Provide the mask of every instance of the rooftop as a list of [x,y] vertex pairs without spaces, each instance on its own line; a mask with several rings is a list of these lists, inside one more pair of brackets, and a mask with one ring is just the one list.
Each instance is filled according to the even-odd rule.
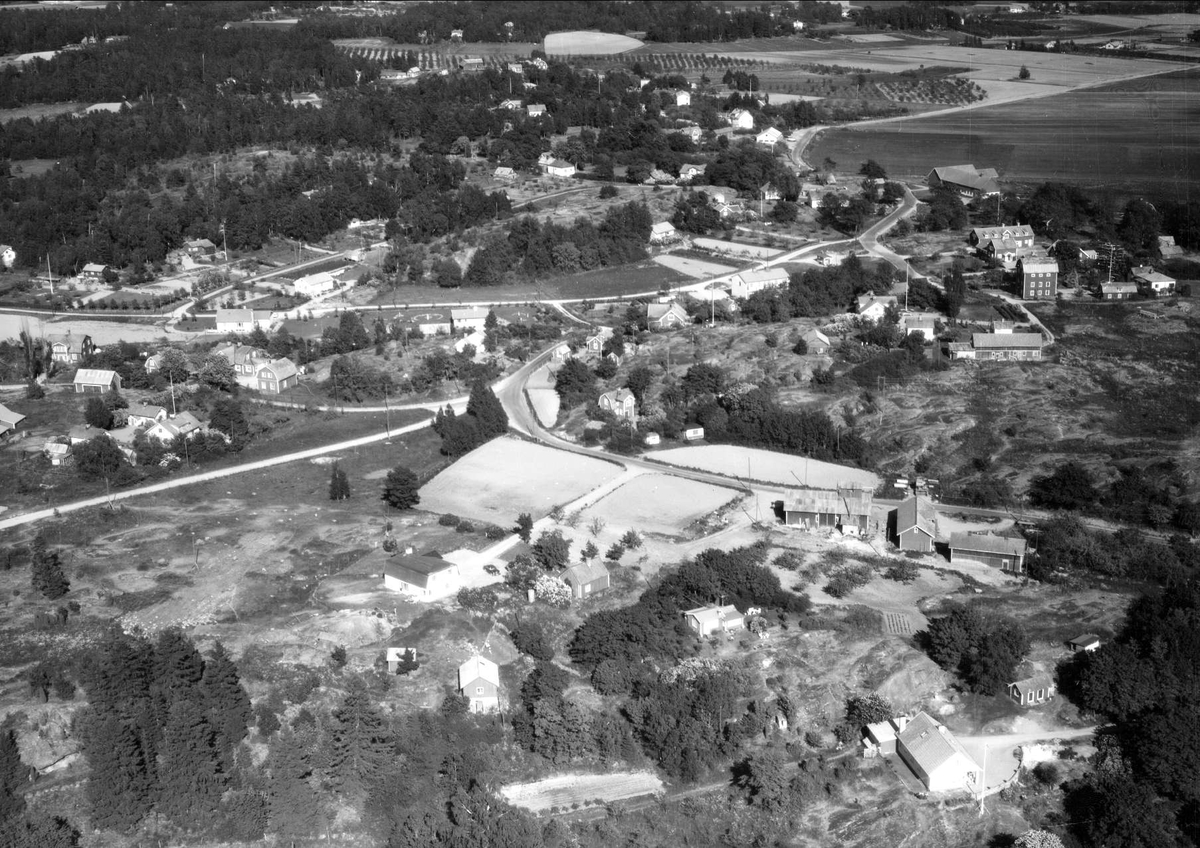
[[960,755],[973,763],[973,760],[954,736],[943,726],[934,721],[928,714],[922,711],[915,716],[897,736],[898,743],[902,744],[916,762],[926,774],[930,774],[950,760],[956,755]]
[[973,347],[977,349],[1041,349],[1045,343],[1041,333],[975,333],[972,337]]
[[1026,552],[1027,545],[1025,540],[1012,537],[994,535],[989,533],[985,534],[958,532],[951,534],[949,546],[953,550],[960,550],[980,553],[1003,554],[1014,556],[1019,555],[1023,556]]

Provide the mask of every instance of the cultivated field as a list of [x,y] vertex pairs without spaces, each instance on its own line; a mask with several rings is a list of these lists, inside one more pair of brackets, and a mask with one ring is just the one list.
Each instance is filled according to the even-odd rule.
[[572,31],[568,32],[551,33],[545,36],[543,43],[545,51],[548,55],[560,56],[587,55],[607,55],[625,53],[643,46],[643,42],[635,38],[618,34],[589,31]]
[[704,279],[729,273],[737,270],[736,266],[723,265],[696,259],[691,257],[663,254],[653,258],[654,262],[677,272],[696,279]]
[[1184,200],[1200,172],[1200,144],[1195,143],[1193,111],[1200,85],[1200,71],[1184,70],[1017,103],[983,107],[958,114],[915,119],[859,128],[846,127],[824,133],[805,153],[811,162],[828,156],[847,161],[877,160],[891,175],[920,178],[936,165],[963,162],[997,168],[1003,177],[1029,182],[1062,180],[1126,191],[1146,191]]
[[647,795],[657,795],[664,791],[661,779],[652,772],[624,772],[626,773],[562,775],[530,783],[502,786],[499,793],[511,804],[536,812],[546,811],[556,807],[564,809],[632,798]]
[[554,506],[566,504],[621,473],[618,465],[509,438],[500,438],[492,441],[464,456],[421,489],[421,508],[436,513],[449,513],[508,526],[523,512],[528,512],[536,519],[548,513]]
[[473,57],[482,59],[485,66],[501,68],[509,63],[528,59],[532,51],[541,48],[539,44],[519,42],[503,43],[441,44],[435,46],[399,43],[387,38],[362,38],[358,39],[333,39],[335,47],[348,53],[379,62],[386,62],[395,57],[410,53],[416,57],[417,65],[424,71],[434,71],[456,67],[464,58]]
[[879,478],[873,473],[856,468],[776,452],[725,445],[703,445],[656,451],[647,456],[671,465],[792,487],[806,485],[815,488],[833,488],[842,483],[854,483],[875,489],[879,484]]
[[614,527],[625,527],[644,532],[675,536],[693,522],[708,515],[741,495],[738,491],[685,479],[656,474],[643,474],[624,484],[584,511],[584,523],[598,516]]

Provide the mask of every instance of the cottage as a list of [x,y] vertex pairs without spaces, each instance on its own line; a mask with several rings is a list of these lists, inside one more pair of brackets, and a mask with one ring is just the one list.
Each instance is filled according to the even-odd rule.
[[835,490],[807,489],[795,492],[791,499],[780,502],[785,524],[813,530],[823,528],[838,529],[845,535],[862,535],[867,533],[873,494],[868,490],[846,486]]
[[61,336],[47,336],[50,343],[52,361],[65,364],[72,364],[77,363],[90,354],[94,349],[90,336],[74,337],[70,332]]
[[526,106],[527,117],[539,117],[545,115],[547,112],[547,107],[543,104],[530,104]]
[[901,324],[905,335],[920,334],[926,342],[934,341],[936,334],[937,316],[930,314],[919,314],[907,313],[902,316]]
[[1017,261],[1021,252],[1016,242],[1011,239],[992,239],[979,244],[977,251],[983,258],[1000,262],[1006,266],[1010,266]]
[[744,109],[735,109],[726,115],[726,119],[732,129],[739,130],[752,130],[754,127],[754,118],[751,112]]
[[672,302],[668,304],[652,303],[647,305],[647,321],[650,331],[660,331],[681,327],[693,323],[685,309],[677,303]]
[[512,167],[505,166],[501,166],[496,168],[493,174],[494,179],[504,182],[512,182],[517,179],[517,175],[515,171]]
[[1078,247],[1078,261],[1085,264],[1095,264],[1098,260],[1098,251],[1094,249],[1086,249],[1082,247]]
[[682,614],[687,626],[702,638],[722,632],[728,633],[745,628],[745,617],[732,605],[720,606],[712,605],[684,611]]
[[1156,295],[1173,294],[1176,286],[1176,280],[1168,276],[1155,271],[1149,267],[1135,267],[1131,273],[1132,281],[1138,285],[1139,289]]
[[184,247],[186,254],[197,259],[211,259],[217,252],[216,245],[210,240],[206,238],[200,238],[186,241]]
[[657,222],[652,225],[649,239],[650,243],[659,245],[674,241],[678,238],[678,233],[675,227],[669,222]]
[[[684,136],[694,144],[699,144],[703,136],[703,129],[698,126],[687,126],[678,130],[678,133]],[[702,173],[705,166],[689,166],[701,168]]]
[[583,599],[607,590],[610,586],[610,574],[604,563],[597,561],[587,563],[581,563],[570,566],[562,574],[563,579],[571,589],[573,599]]
[[52,466],[57,467],[67,465],[72,461],[72,445],[68,442],[64,442],[58,439],[53,438],[47,440],[43,448],[43,452],[49,460]]
[[1174,236],[1169,235],[1157,236],[1157,241],[1160,255],[1162,259],[1176,258],[1182,256],[1183,252],[1182,248],[1176,244]]
[[270,329],[272,321],[271,312],[264,310],[240,309],[217,309],[215,319],[216,333],[249,334],[256,328],[260,328],[266,331]]
[[922,710],[897,734],[896,751],[900,759],[907,765],[930,792],[944,792],[962,790],[975,793],[982,776],[979,767],[951,733]]
[[207,429],[204,424],[191,413],[186,411],[175,416],[153,422],[145,431],[146,438],[155,440],[161,443],[170,443],[181,436],[185,439],[190,439],[202,433]]
[[523,101],[519,99],[506,99],[500,103],[499,108],[510,111],[521,111],[524,107]]
[[104,281],[104,275],[108,268],[106,264],[91,263],[85,264],[79,276],[87,283],[99,283]]
[[319,272],[296,280],[292,285],[297,295],[311,298],[320,295],[335,291],[338,286],[338,282],[333,275],[327,272]]
[[992,241],[1011,243],[1015,250],[1024,252],[1030,250],[1034,247],[1034,233],[1031,225],[1002,225],[998,226],[973,228],[968,235],[968,240],[971,245],[978,247]]
[[[698,177],[703,176],[706,171],[706,165],[689,164],[685,164],[680,167],[679,178],[679,182],[690,182]],[[699,128],[695,128],[699,133]]]
[[[506,67],[509,72],[523,77],[524,71],[523,67],[520,63],[514,62],[512,63],[508,63]],[[510,30],[513,24],[509,23],[506,25]]]
[[1017,260],[1017,273],[1022,285],[1022,297],[1027,300],[1038,299],[1052,299],[1056,297],[1059,268],[1057,260],[1044,257],[1026,257]]
[[484,67],[484,63],[482,57],[470,56],[465,56],[460,61],[460,66],[463,71],[474,72],[482,71]]
[[10,269],[15,266],[17,255],[15,250],[12,246],[5,244],[0,244],[0,267]]
[[450,309],[452,327],[454,334],[465,333],[484,329],[489,311],[486,307],[464,307]]
[[587,352],[592,355],[598,356],[602,354],[604,346],[608,339],[612,338],[613,332],[612,328],[606,327],[599,327],[596,332],[588,336],[585,340],[584,346]]
[[462,664],[457,670],[458,692],[469,699],[469,708],[472,713],[486,713],[498,711],[500,707],[499,688],[499,673],[497,664],[492,661],[476,655]]
[[570,178],[576,176],[576,167],[570,163],[560,159],[556,159],[542,167],[547,176],[558,178]]
[[1127,300],[1133,297],[1138,291],[1138,287],[1135,283],[1115,282],[1102,282],[1100,286],[1102,300],[1110,301],[1121,300]]
[[17,432],[17,428],[22,421],[26,419],[25,415],[11,410],[2,404],[0,404],[0,440],[4,440],[12,436]]
[[1074,652],[1092,652],[1098,650],[1102,645],[1100,637],[1094,634],[1084,634],[1068,641],[1067,646]]
[[774,127],[770,127],[756,135],[756,144],[770,148],[772,148],[783,139],[783,133]]
[[1040,333],[977,333],[972,336],[972,354],[970,358],[981,360],[1041,360],[1044,340]]
[[759,291],[781,288],[789,283],[790,277],[787,271],[781,268],[771,268],[759,270],[742,272],[733,276],[730,281],[730,296],[737,298],[745,298]]
[[560,363],[564,362],[568,359],[572,358],[572,352],[570,346],[565,343],[561,343],[553,348],[550,354],[550,360],[555,363]]
[[897,297],[890,295],[877,295],[868,293],[858,297],[856,302],[858,315],[867,320],[878,321],[884,318],[889,307],[897,307]]
[[366,555],[359,563],[372,573],[382,572],[384,588],[423,599],[431,599],[451,595],[461,587],[461,577],[458,565],[434,555],[415,555],[410,552],[390,554],[380,548]]
[[808,354],[815,355],[824,355],[828,353],[831,346],[829,338],[825,334],[814,328],[805,331],[801,337],[804,341],[807,347]]
[[635,421],[636,417],[636,400],[632,392],[625,388],[615,390],[601,394],[598,399],[598,405],[602,410],[611,412],[617,417],[624,420]]
[[678,90],[673,93],[676,107],[685,107],[691,105],[691,95],[689,91],[685,90]]
[[945,186],[965,197],[984,197],[999,194],[996,169],[977,169],[971,163],[966,165],[946,166],[934,168],[927,177],[927,184],[932,188]]
[[1006,536],[999,536],[988,533],[971,533],[962,532],[950,534],[950,563],[967,562],[996,568],[1016,574],[1025,573],[1025,561],[1027,546],[1024,539]]
[[408,78],[407,72],[400,69],[382,69],[379,78],[380,83],[391,85],[398,84]]
[[167,419],[168,415],[165,407],[141,404],[133,404],[126,410],[128,425],[136,428],[153,426],[153,424]]
[[261,392],[278,394],[295,387],[299,382],[299,371],[296,365],[290,359],[280,358],[271,361],[260,366],[255,374],[256,388]]
[[938,534],[936,509],[930,500],[915,494],[902,502],[893,512],[893,537],[900,550],[927,553],[934,551],[934,543]]
[[122,381],[120,375],[111,370],[101,369],[93,369],[79,368],[76,373],[73,382],[76,393],[102,393],[112,389],[120,390]]
[[1034,675],[1028,678],[1010,683],[1008,687],[1009,697],[1020,706],[1024,707],[1042,704],[1053,699],[1056,693],[1056,686],[1052,678],[1048,675],[1043,673]]

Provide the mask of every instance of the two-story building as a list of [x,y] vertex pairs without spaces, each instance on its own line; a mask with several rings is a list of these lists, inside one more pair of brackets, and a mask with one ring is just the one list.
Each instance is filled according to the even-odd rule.
[[254,387],[261,392],[279,394],[299,385],[299,371],[296,365],[291,360],[284,358],[279,358],[260,365],[254,375],[255,383]]
[[1017,260],[1017,273],[1021,283],[1023,299],[1030,300],[1055,299],[1057,292],[1059,266],[1057,260],[1046,257],[1024,257]]
[[598,399],[598,405],[602,410],[611,412],[618,418],[632,422],[636,422],[636,400],[632,392],[625,388],[602,393]]

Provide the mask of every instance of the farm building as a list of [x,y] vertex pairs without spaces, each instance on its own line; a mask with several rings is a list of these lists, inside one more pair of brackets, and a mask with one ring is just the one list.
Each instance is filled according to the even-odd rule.
[[571,589],[574,599],[582,599],[607,590],[610,586],[610,574],[604,563],[597,561],[589,563],[581,563],[570,566],[562,573],[562,578]]
[[926,182],[932,189],[944,185],[964,197],[979,197],[992,196],[1000,193],[997,179],[998,175],[995,169],[977,169],[971,163],[966,165],[946,166],[935,168],[928,174]]
[[22,421],[27,417],[23,414],[12,411],[2,404],[0,404],[0,440],[6,439],[12,436]]
[[292,285],[296,294],[310,298],[336,290],[338,282],[329,272],[319,272],[296,280]]
[[888,308],[897,306],[897,297],[890,295],[863,294],[857,298],[857,314],[863,318],[874,321],[878,321],[883,319]]
[[1056,693],[1056,687],[1052,678],[1048,675],[1043,673],[1034,675],[1025,679],[1013,682],[1008,685],[1008,694],[1011,699],[1020,706],[1030,706],[1042,704],[1053,699]]
[[968,241],[971,245],[979,247],[990,241],[998,241],[1012,244],[1014,248],[1020,251],[1028,251],[1034,247],[1034,233],[1030,225],[1002,225],[998,226],[973,228],[968,235]]
[[484,329],[489,311],[486,307],[464,307],[462,308],[451,308],[450,313],[453,332],[458,333],[475,331]]
[[664,221],[652,224],[649,240],[651,244],[664,244],[676,240],[679,234],[675,227],[669,222]]
[[470,702],[470,712],[475,713],[485,713],[498,711],[500,706],[499,689],[500,683],[497,663],[476,655],[459,666],[457,674],[459,693],[468,698]]
[[634,396],[626,387],[601,394],[597,402],[600,409],[611,412],[617,417],[624,420],[636,421],[636,401]]
[[807,529],[836,528],[848,535],[861,535],[867,532],[873,494],[869,490],[846,487],[835,490],[807,489],[796,492],[791,499],[781,502],[785,524],[803,527]]
[[120,390],[122,383],[121,376],[114,371],[103,369],[86,369],[82,368],[77,370],[73,382],[75,393],[102,393],[112,389]]
[[238,309],[217,309],[215,318],[216,332],[221,333],[250,334],[255,328],[260,328],[266,331],[270,330],[272,319],[271,312],[266,310]]
[[647,305],[647,322],[650,330],[666,330],[684,326],[693,322],[684,308],[677,303],[673,302],[668,304],[652,303]]
[[459,567],[454,563],[432,555],[415,555],[410,552],[390,554],[382,549],[376,549],[361,559],[359,565],[365,565],[370,572],[382,572],[385,588],[420,598],[434,598],[451,594],[461,587]]
[[298,385],[299,381],[299,371],[297,367],[290,359],[280,358],[271,361],[260,366],[255,374],[255,388],[262,392],[269,393],[281,393]]
[[917,494],[906,499],[894,511],[894,521],[893,538],[900,550],[926,553],[934,551],[934,543],[938,533],[936,512],[933,503]]
[[821,355],[827,354],[830,348],[830,340],[825,334],[814,328],[811,328],[803,333],[801,337],[806,342],[808,354]]
[[1044,340],[1040,333],[977,333],[972,336],[971,357],[960,356],[951,358],[970,358],[983,361],[1002,360],[1030,360],[1041,359]]
[[1094,634],[1084,634],[1068,641],[1067,646],[1074,652],[1091,652],[1099,649],[1101,645],[1101,641],[1100,637]]
[[1017,260],[1017,274],[1021,282],[1023,300],[1041,299],[1054,299],[1057,291],[1059,268],[1057,260],[1045,257],[1026,257]]
[[685,621],[689,628],[703,638],[721,632],[729,632],[745,628],[745,617],[732,605],[716,606],[714,605],[687,610],[682,613]]
[[1174,293],[1176,285],[1175,279],[1155,271],[1149,267],[1136,267],[1131,272],[1131,278],[1140,290],[1153,293],[1157,295],[1170,294]]
[[1108,301],[1129,299],[1137,293],[1138,289],[1136,283],[1114,282],[1106,282],[1100,284],[1101,295],[1101,299]]
[[950,540],[950,562],[970,562],[984,565],[1019,574],[1025,571],[1026,542],[1022,539],[985,533],[952,533]]
[[981,777],[979,767],[956,739],[948,730],[922,710],[897,734],[896,751],[901,760],[913,771],[930,792],[943,792],[961,790],[974,792]]
[[745,298],[757,292],[772,288],[781,288],[789,283],[790,277],[787,271],[781,268],[773,268],[761,270],[742,272],[733,276],[730,282],[730,296],[737,298]]

